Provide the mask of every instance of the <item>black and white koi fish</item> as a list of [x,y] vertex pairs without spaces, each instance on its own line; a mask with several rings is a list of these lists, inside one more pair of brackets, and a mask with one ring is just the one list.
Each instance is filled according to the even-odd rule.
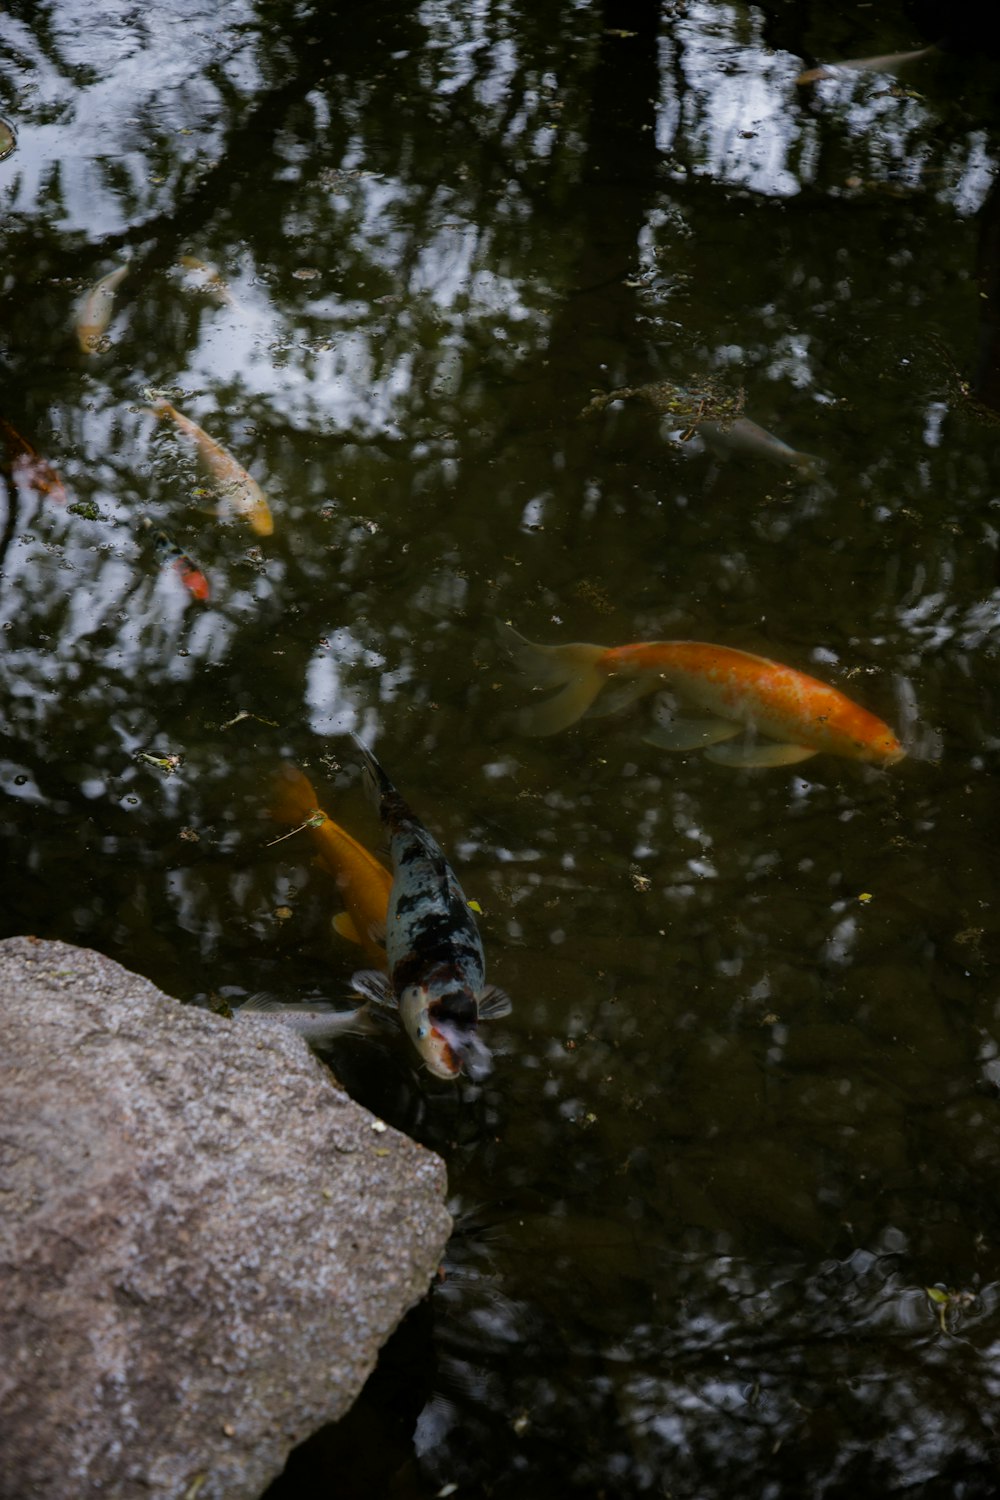
[[355,737],[364,761],[364,781],[389,836],[393,875],[386,924],[386,948],[390,978],[374,970],[354,974],[352,986],[374,1004],[397,1005],[403,1026],[430,1072],[438,1077],[454,1079],[464,1070],[476,1080],[491,1071],[491,1055],[478,1033],[479,1021],[508,1015],[512,1005],[505,992],[485,983],[485,961],[481,940],[468,901],[444,853],[389,780],[375,756]]

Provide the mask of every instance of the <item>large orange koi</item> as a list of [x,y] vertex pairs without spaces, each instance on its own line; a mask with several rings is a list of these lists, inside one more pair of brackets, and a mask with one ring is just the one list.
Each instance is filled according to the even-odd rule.
[[885,723],[832,687],[793,668],[741,650],[695,641],[659,641],[612,647],[579,643],[554,646],[532,644],[507,625],[501,625],[501,635],[517,660],[537,684],[560,689],[543,702],[519,713],[519,726],[526,735],[550,735],[568,727],[589,710],[610,679],[626,679],[593,713],[611,712],[666,687],[687,709],[647,734],[647,741],[667,750],[686,751],[704,748],[708,758],[728,766],[786,766],[823,752],[859,761],[891,766],[907,753]]
[[337,881],[346,909],[333,919],[334,928],[343,937],[363,947],[369,960],[380,969],[386,968],[385,936],[386,918],[393,876],[380,862],[319,808],[315,792],[308,778],[295,766],[286,763],[275,778],[271,809],[271,817],[280,822],[309,827],[319,863]]

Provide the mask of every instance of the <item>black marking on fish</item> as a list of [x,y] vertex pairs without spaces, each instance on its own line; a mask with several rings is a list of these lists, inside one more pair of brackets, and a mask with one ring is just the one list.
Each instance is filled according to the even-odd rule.
[[391,836],[390,847],[394,871],[386,928],[386,948],[393,989],[398,997],[411,986],[426,990],[429,1010],[436,1022],[448,1021],[463,1033],[473,1031],[478,1021],[477,995],[485,986],[485,961],[479,933],[463,890],[439,845],[397,791],[372,753],[356,738],[364,760],[366,785]]

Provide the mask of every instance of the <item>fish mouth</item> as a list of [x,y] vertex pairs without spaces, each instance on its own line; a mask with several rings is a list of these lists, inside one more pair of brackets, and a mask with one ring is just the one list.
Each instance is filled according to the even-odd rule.
[[439,1078],[453,1080],[462,1072],[462,1065],[450,1043],[436,1027],[431,1027],[431,1034],[436,1044],[433,1050],[426,1054],[424,1060],[429,1072]]
[[896,764],[907,756],[907,750],[896,740],[891,740],[876,749],[873,759],[886,766]]
[[474,1029],[445,1022],[439,1022],[432,1025],[432,1032],[441,1044],[442,1052],[455,1066],[456,1073],[464,1071],[473,1081],[478,1081],[488,1076],[492,1069],[492,1055]]

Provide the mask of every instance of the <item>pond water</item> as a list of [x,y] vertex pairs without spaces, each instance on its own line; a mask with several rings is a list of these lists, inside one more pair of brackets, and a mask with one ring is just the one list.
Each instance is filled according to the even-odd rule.
[[[331,1064],[356,1097],[446,1157],[456,1230],[434,1294],[398,1331],[353,1414],[294,1455],[271,1500],[329,1496],[994,1496],[1000,1450],[1000,923],[997,890],[1000,215],[997,66],[979,33],[913,61],[795,83],[816,62],[920,49],[947,28],[898,4],[440,0],[361,7],[171,0],[159,5],[12,0],[0,21],[0,113],[16,137],[0,168],[2,497],[4,935],[29,932],[99,948],[191,1004],[343,996],[359,953],[329,931],[337,895],[302,833],[276,844],[268,788],[282,759],[306,768],[324,808],[373,849],[381,842],[347,731],[360,732],[448,852],[481,917],[490,977],[513,997],[513,1015],[492,1025],[493,1076],[458,1088],[421,1073],[401,1041],[343,1041]],[[544,643],[697,639],[765,654],[831,682],[895,727],[909,756],[887,770],[826,755],[776,769],[739,769],[648,745],[649,702],[537,739],[517,731],[530,691],[496,641],[497,619]],[[817,463],[714,448],[695,420],[683,435],[635,401],[579,416],[594,394],[656,381],[744,400],[744,415]],[[189,444],[148,409],[161,392],[259,480],[275,518],[271,537],[218,510]],[[82,352],[73,322],[87,288],[127,263],[99,349]],[[197,599],[149,535],[162,528],[206,576],[210,597]],[[9,429],[59,471],[61,496]]]

